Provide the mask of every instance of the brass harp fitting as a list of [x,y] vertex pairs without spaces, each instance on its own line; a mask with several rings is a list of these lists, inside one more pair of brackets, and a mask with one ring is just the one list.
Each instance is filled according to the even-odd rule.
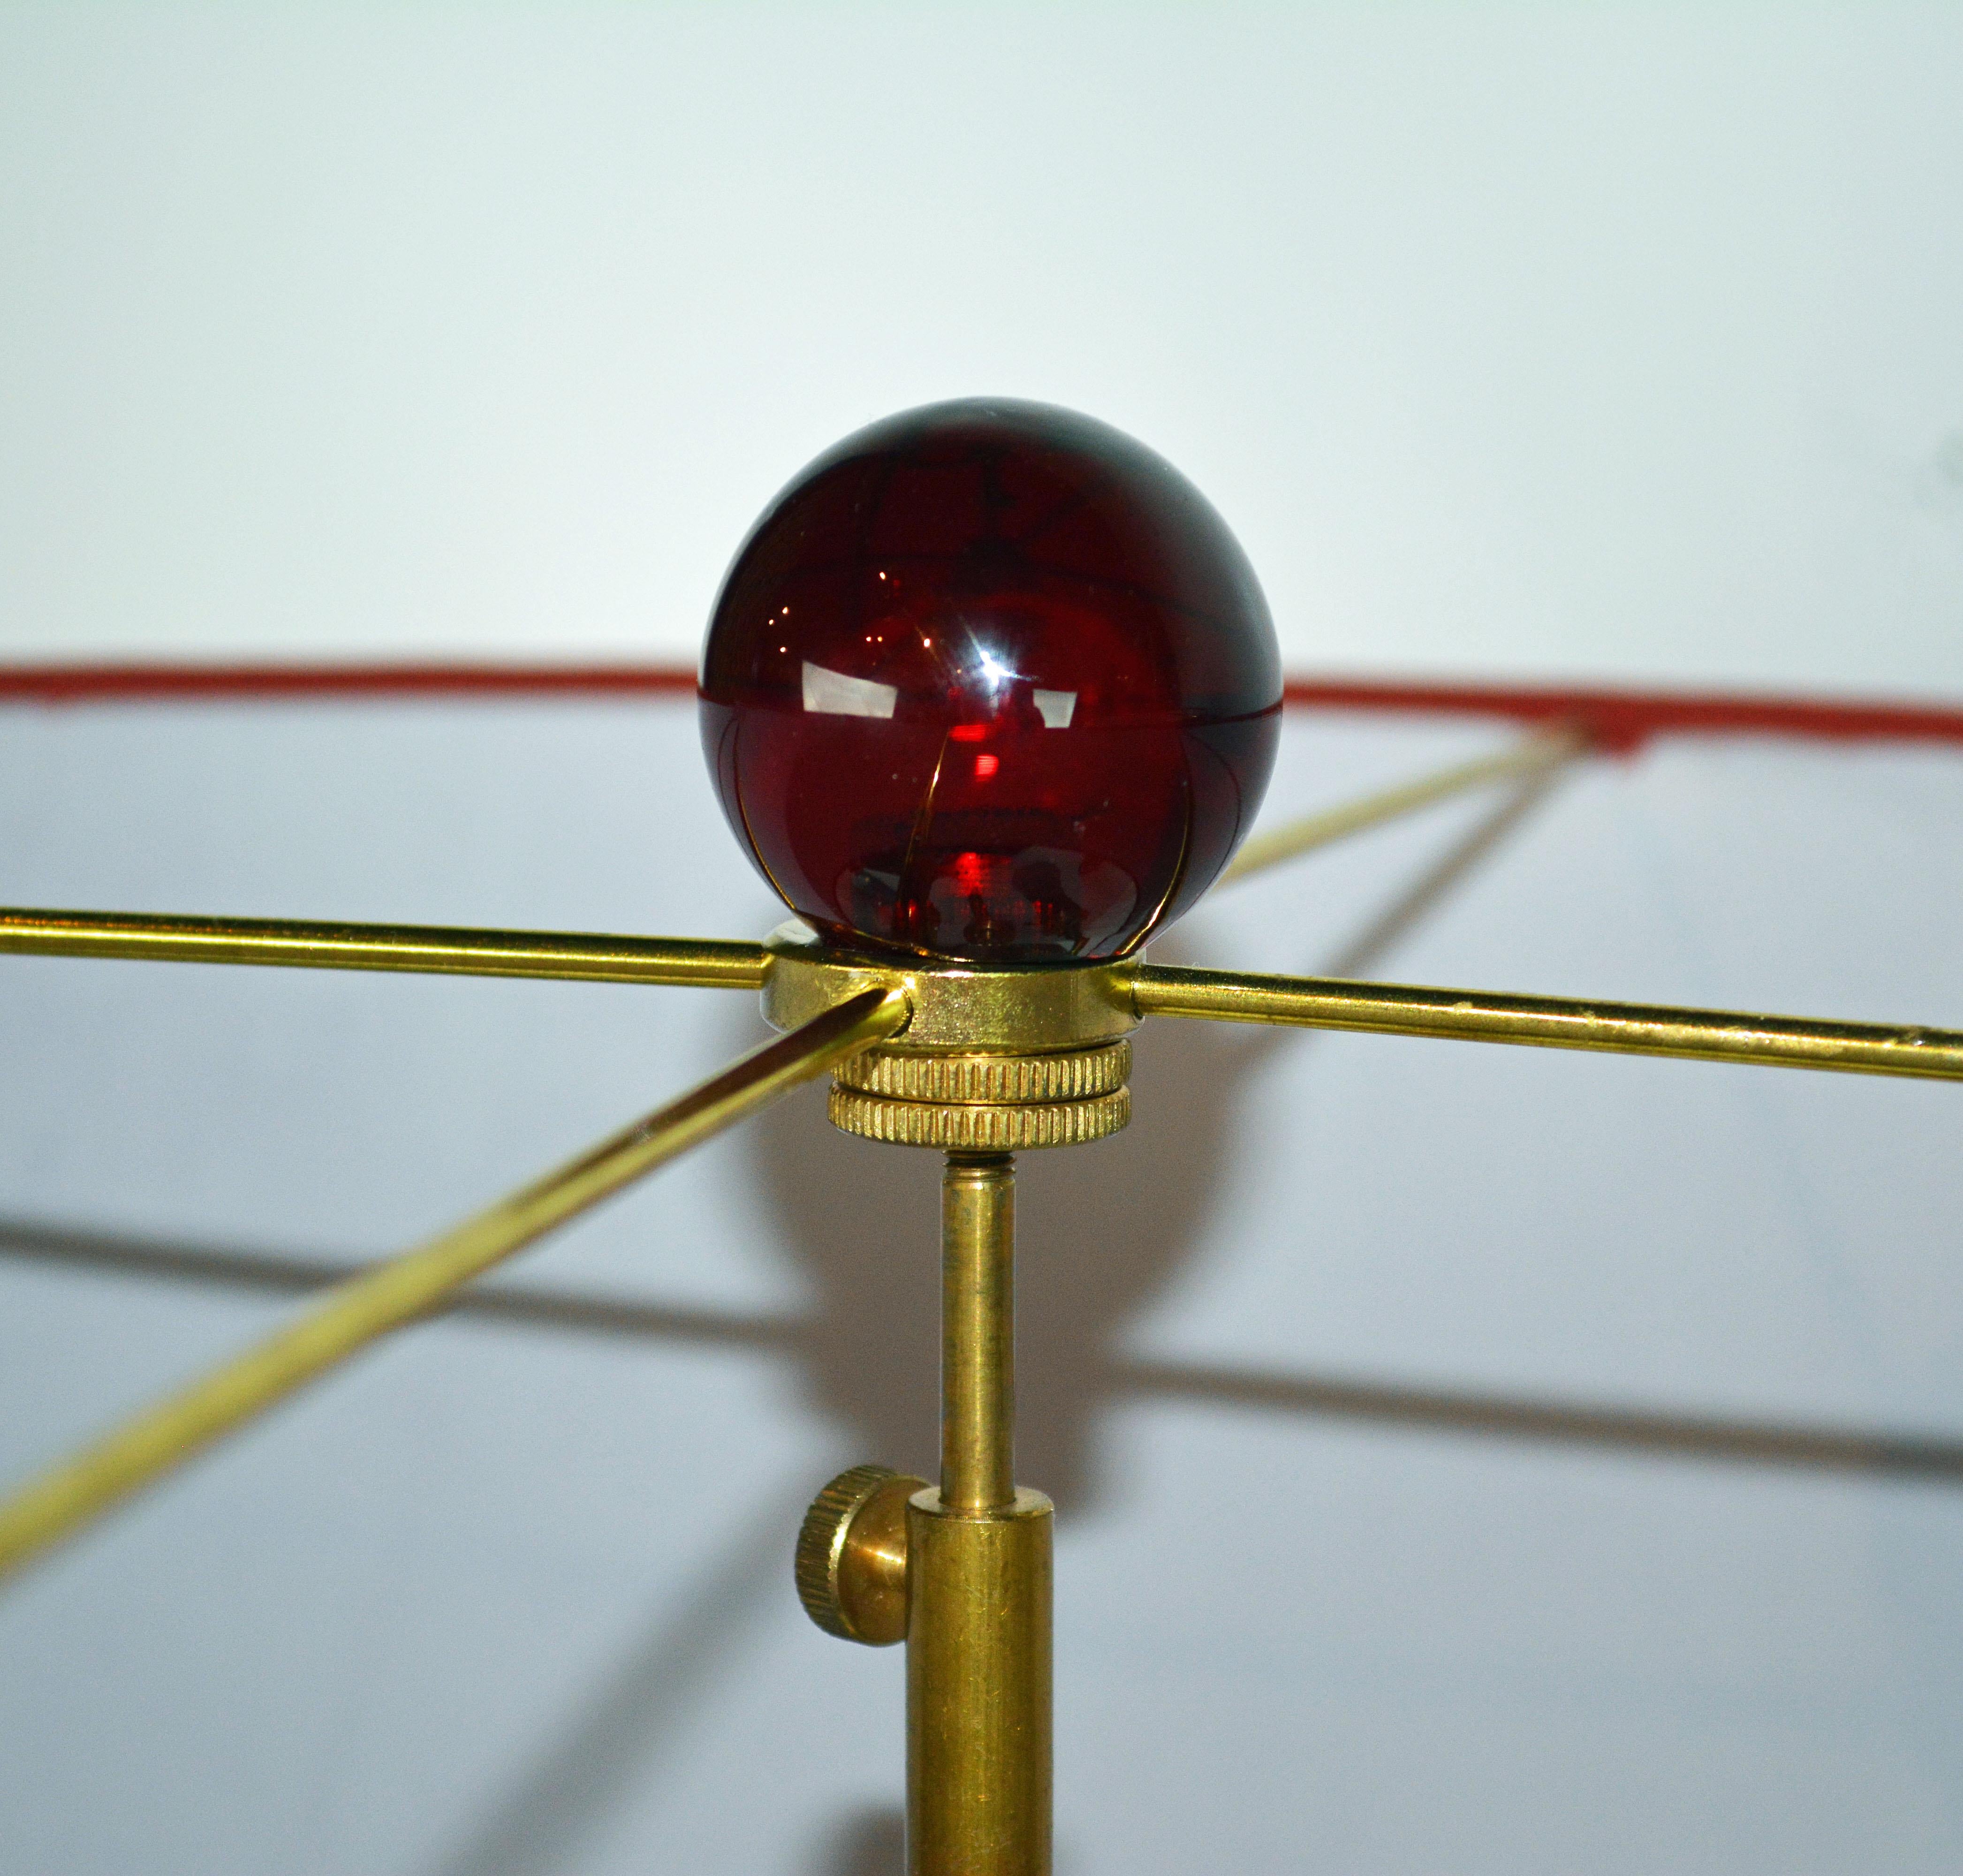
[[828,1112],[835,1126],[860,1137],[895,1144],[954,1151],[1004,1152],[1087,1143],[1117,1132],[1129,1121],[1130,1033],[1140,1023],[1126,968],[1116,965],[982,968],[847,950],[827,946],[802,921],[789,921],[770,935],[762,1002],[766,1020],[786,1030],[868,988],[901,989],[913,1012],[905,1028],[889,1044],[863,1052],[837,1070]]

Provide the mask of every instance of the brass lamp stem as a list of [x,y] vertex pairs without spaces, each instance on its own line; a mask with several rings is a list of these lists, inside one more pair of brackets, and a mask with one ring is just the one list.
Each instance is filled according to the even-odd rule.
[[908,1848],[909,1876],[1049,1876],[1052,1831],[1052,1504],[1043,1494],[1013,1486],[1013,1356],[1014,1160],[1007,1153],[949,1152],[943,1179],[943,1467],[942,1489],[917,1491],[908,1505]]
[[953,1511],[985,1513],[1009,1508],[1014,1503],[1014,1158],[1007,1153],[948,1153],[943,1175],[942,1503]]

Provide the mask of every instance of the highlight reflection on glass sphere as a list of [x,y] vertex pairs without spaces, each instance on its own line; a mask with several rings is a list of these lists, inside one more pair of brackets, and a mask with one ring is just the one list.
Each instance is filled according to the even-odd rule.
[[991,964],[1103,959],[1124,954],[1190,907],[1216,876],[1255,816],[1273,763],[1281,698],[1278,650],[1254,571],[1218,515],[1168,463],[1110,427],[1051,406],[977,399],[930,406],[874,424],[820,456],[777,498],[741,548],[719,594],[703,656],[700,694],[704,747],[729,821],[780,896],[832,940]]

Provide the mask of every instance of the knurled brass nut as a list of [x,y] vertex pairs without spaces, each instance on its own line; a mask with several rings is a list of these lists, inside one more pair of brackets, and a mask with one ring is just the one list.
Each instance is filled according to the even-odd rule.
[[841,1064],[834,1074],[838,1086],[896,1100],[953,1103],[1024,1104],[1084,1100],[1116,1092],[1128,1083],[1131,1063],[1131,1044],[1122,1040],[1098,1048],[1033,1055],[982,1052],[927,1055],[882,1048],[870,1048]]
[[908,1617],[906,1506],[909,1498],[927,1487],[927,1481],[874,1464],[853,1468],[828,1483],[806,1511],[795,1548],[795,1577],[799,1599],[812,1621],[831,1634],[871,1646],[889,1646],[905,1639]]
[[1028,1054],[975,1050],[927,1053],[883,1046],[869,1049],[839,1065],[829,1103],[829,1118],[843,1132],[885,1143],[932,1148],[1011,1152],[1090,1143],[1119,1132],[1130,1119],[1130,1044],[1122,1039],[1090,1048]]
[[1126,1087],[1081,1101],[992,1105],[892,1100],[835,1085],[829,1096],[828,1117],[842,1132],[883,1143],[937,1149],[1010,1152],[1087,1144],[1110,1137],[1129,1124],[1131,1095]]

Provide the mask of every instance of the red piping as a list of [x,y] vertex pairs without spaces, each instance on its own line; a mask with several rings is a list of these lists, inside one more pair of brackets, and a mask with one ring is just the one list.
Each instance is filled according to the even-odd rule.
[[1299,679],[1286,683],[1285,701],[1293,706],[1507,719],[1524,722],[1563,722],[1580,728],[1600,748],[1632,753],[1657,735],[1675,734],[1756,734],[1842,741],[1882,739],[1963,744],[1963,707],[1817,698],[1683,692],[1513,687],[1477,683],[1443,685]]
[[[1963,708],[1843,699],[1657,691],[1512,687],[1472,683],[1443,684],[1303,677],[1287,683],[1285,700],[1294,706],[1574,724],[1605,749],[1628,753],[1660,735],[1753,733],[1817,739],[1913,741],[1963,746]],[[553,665],[435,664],[170,664],[0,665],[0,702],[76,704],[165,699],[179,700],[687,696],[696,687],[691,669],[657,664]]]

